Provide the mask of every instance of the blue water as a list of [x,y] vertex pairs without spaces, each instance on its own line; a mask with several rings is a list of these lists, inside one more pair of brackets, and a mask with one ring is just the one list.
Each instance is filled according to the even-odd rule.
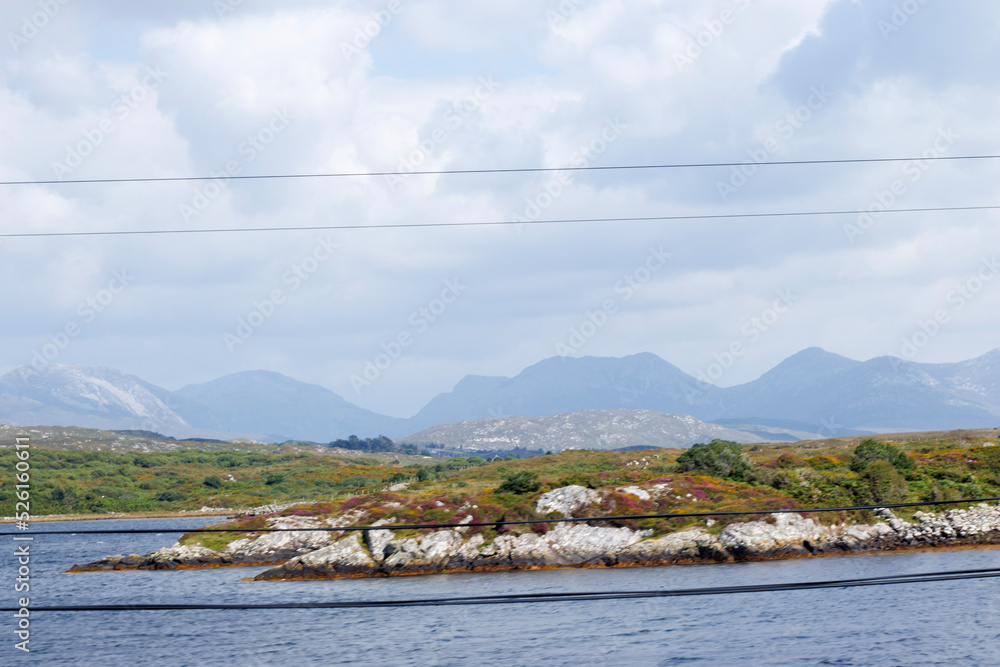
[[[14,650],[14,619],[6,614],[0,625],[0,665],[329,665],[333,664],[414,665],[998,665],[1000,660],[1000,580],[988,579],[850,589],[636,600],[400,609],[39,613],[32,618],[31,654]],[[388,599],[531,592],[676,588],[844,578],[998,566],[1000,549],[928,553],[891,554],[755,563],[623,569],[461,574],[383,579],[298,582],[245,582],[264,568],[64,574],[71,564],[95,560],[108,553],[145,553],[173,542],[175,534],[36,537],[32,547],[32,605],[145,602],[231,602]],[[196,527],[206,519],[37,523],[33,529],[133,527]],[[0,606],[15,605],[13,544],[8,536],[0,553]]]

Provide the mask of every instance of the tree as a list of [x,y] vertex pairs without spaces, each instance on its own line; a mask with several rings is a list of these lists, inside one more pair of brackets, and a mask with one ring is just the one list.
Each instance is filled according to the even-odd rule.
[[506,476],[500,485],[495,491],[497,493],[511,493],[521,495],[537,491],[541,488],[541,483],[537,481],[537,474],[527,471],[522,471],[510,474]]
[[431,477],[431,473],[425,468],[420,468],[417,472],[417,481],[421,482],[429,480]]
[[854,449],[851,470],[855,472],[864,472],[874,461],[885,461],[889,463],[898,471],[907,471],[913,469],[914,461],[901,450],[893,445],[870,438],[864,440]]
[[696,472],[715,477],[739,481],[744,480],[751,469],[751,465],[743,458],[743,453],[739,444],[734,442],[716,439],[707,444],[699,443],[694,445],[677,458],[679,472]]

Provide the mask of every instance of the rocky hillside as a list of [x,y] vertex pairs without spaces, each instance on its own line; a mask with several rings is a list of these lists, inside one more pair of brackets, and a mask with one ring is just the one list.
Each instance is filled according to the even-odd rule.
[[606,450],[610,449],[668,447],[682,448],[700,442],[722,439],[745,443],[761,443],[766,439],[750,432],[703,422],[687,415],[659,413],[647,410],[590,410],[536,418],[522,417],[471,420],[433,427],[404,438],[399,441],[421,445],[432,443],[471,453],[487,451],[492,452],[519,449],[541,452],[558,452],[568,449]]

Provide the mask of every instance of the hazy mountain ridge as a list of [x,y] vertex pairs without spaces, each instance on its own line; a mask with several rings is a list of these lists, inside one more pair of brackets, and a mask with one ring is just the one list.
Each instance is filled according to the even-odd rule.
[[267,371],[247,371],[226,376],[207,383],[186,386],[170,395],[178,400],[177,409],[190,420],[202,426],[222,431],[248,431],[261,433],[269,440],[300,439],[324,442],[353,434],[374,435],[386,434],[397,435],[406,430],[405,420],[386,416],[353,405],[334,392],[319,385],[304,383],[278,373]]
[[383,435],[395,438],[462,421],[516,417],[535,418],[593,410],[643,410],[657,413],[690,415],[703,422],[726,421],[751,434],[802,432],[834,437],[860,431],[905,431],[992,427],[1000,423],[1000,349],[960,363],[924,364],[886,356],[859,362],[814,347],[792,355],[756,380],[726,389],[702,383],[654,354],[644,353],[621,358],[555,357],[534,364],[511,378],[467,375],[449,392],[439,394],[410,419],[392,418],[354,405],[331,390],[268,371],[246,371],[172,392],[111,368],[53,365],[41,371],[22,367],[0,377],[0,422],[18,425],[55,425],[113,429],[144,429],[178,437],[246,437],[270,441],[297,439],[325,442],[354,434],[364,437]]
[[[975,428],[995,425],[1000,419],[1000,365],[997,350],[968,361],[946,364],[922,364],[891,357],[879,357],[863,362],[850,360],[816,348],[810,348],[790,357],[757,380],[725,390],[724,416],[793,419],[813,424],[839,424],[861,429],[917,430],[960,427]],[[970,389],[974,378],[975,390]]]
[[408,421],[419,428],[469,419],[514,416],[538,417],[591,409],[641,409],[664,413],[707,415],[718,402],[721,389],[704,384],[654,354],[643,353],[620,358],[572,357],[553,357],[530,366],[513,378],[504,378],[467,376],[450,392],[438,395]]

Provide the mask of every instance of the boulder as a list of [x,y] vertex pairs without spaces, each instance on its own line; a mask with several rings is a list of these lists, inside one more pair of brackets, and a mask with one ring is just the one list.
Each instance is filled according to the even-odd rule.
[[826,541],[832,532],[810,518],[804,518],[798,514],[787,514],[780,513],[771,515],[774,523],[759,521],[732,523],[725,527],[716,539],[721,548],[736,558],[788,555],[807,555],[815,552],[815,544]]
[[594,561],[604,561],[626,548],[648,537],[653,531],[634,531],[624,527],[619,528],[591,526],[583,523],[561,523],[543,537],[560,559],[570,563],[584,563]]
[[536,513],[541,514],[546,514],[558,512],[567,517],[573,517],[575,512],[588,505],[594,504],[599,501],[600,495],[597,491],[576,485],[558,488],[541,495],[536,503]]
[[357,533],[352,534],[328,546],[294,558],[283,564],[268,570],[258,575],[254,580],[283,580],[307,578],[311,579],[368,576],[374,574],[376,566],[374,561],[365,550]]

